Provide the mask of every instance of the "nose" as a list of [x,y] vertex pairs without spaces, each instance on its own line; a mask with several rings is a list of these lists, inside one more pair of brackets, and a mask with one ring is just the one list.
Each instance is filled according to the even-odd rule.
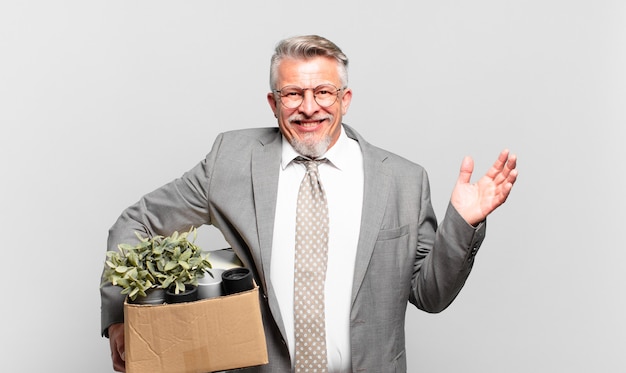
[[298,111],[310,117],[318,111],[320,107],[315,100],[313,90],[305,89],[303,95],[303,99],[301,104],[298,109]]

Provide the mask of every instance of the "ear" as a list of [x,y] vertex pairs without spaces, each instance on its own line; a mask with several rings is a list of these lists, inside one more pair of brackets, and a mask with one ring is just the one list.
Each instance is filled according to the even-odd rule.
[[267,95],[267,100],[276,119],[278,116],[278,111],[277,104],[274,93],[273,92],[269,92]]
[[348,111],[351,102],[352,96],[352,91],[350,88],[346,88],[343,92],[342,99],[341,97],[342,109],[342,115],[346,115]]

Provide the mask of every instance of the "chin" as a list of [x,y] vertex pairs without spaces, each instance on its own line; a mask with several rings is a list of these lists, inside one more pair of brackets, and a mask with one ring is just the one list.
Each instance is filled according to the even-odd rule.
[[331,139],[329,135],[317,141],[307,141],[307,139],[302,140],[292,139],[291,144],[296,151],[297,152],[302,155],[313,159],[320,157],[327,151],[332,139]]

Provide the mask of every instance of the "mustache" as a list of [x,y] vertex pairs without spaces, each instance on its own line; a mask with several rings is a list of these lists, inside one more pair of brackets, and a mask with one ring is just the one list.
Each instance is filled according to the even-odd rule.
[[334,116],[329,114],[321,115],[316,115],[309,117],[305,115],[301,114],[293,114],[288,118],[288,122],[290,123],[297,122],[301,122],[306,120],[313,121],[320,121],[327,120],[331,122],[333,121],[334,117]]

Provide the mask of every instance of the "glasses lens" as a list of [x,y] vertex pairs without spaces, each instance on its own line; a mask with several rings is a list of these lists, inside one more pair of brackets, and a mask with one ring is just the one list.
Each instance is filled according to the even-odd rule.
[[288,86],[283,88],[279,91],[281,100],[284,106],[288,108],[294,108],[298,107],[302,103],[304,92],[301,88],[294,86]]
[[331,85],[322,85],[315,88],[314,93],[315,99],[318,104],[323,107],[327,107],[333,105],[337,99],[338,93],[338,89]]

